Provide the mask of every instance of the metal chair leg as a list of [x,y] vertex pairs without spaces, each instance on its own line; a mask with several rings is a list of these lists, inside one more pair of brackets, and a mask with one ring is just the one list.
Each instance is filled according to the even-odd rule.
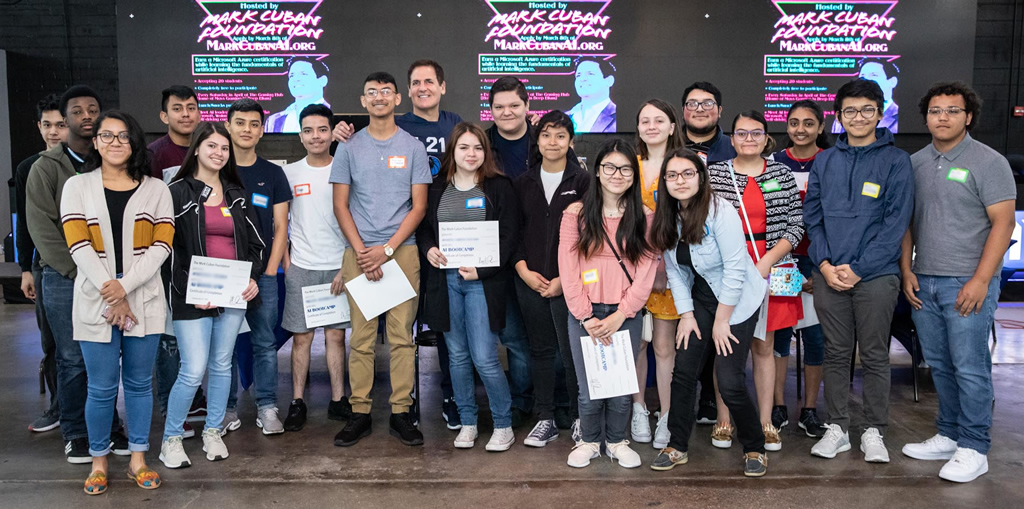
[[45,365],[45,358],[40,361],[39,370],[39,394],[46,394]]
[[803,400],[802,391],[803,389],[802,384],[803,374],[802,351],[802,334],[800,330],[795,330],[794,334],[796,341],[796,392],[798,401]]
[[920,402],[919,391],[918,366],[919,360],[918,336],[915,329],[912,329],[911,334],[911,348],[912,370],[912,374],[914,397],[915,404],[916,403]]

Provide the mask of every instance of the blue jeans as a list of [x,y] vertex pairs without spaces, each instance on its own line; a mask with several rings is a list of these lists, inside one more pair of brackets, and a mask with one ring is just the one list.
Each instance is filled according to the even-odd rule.
[[450,330],[443,335],[448,346],[453,390],[462,425],[476,426],[478,409],[475,396],[474,366],[482,381],[489,401],[495,428],[506,428],[511,426],[511,408],[512,402],[509,385],[498,357],[498,335],[491,330],[482,281],[465,281],[456,270],[446,270],[449,301]]
[[[251,330],[250,337],[253,359],[253,383],[254,397],[257,409],[274,408],[277,404],[278,363],[275,330],[279,320],[278,297],[278,282],[277,275],[270,276],[263,274],[257,282],[261,304],[257,307],[247,310],[245,316]],[[237,359],[233,356],[231,371],[232,375],[227,409],[235,409],[237,402],[238,380]]]
[[245,315],[245,310],[224,308],[218,317],[207,317],[191,320],[174,320],[173,324],[181,359],[179,374],[170,394],[163,438],[183,435],[183,426],[197,388],[208,370],[207,412],[205,429],[220,429],[224,419],[231,377],[231,363],[235,340]]
[[961,317],[955,308],[957,293],[970,278],[917,275],[920,291],[916,294],[922,302],[922,310],[912,310],[913,320],[917,329],[924,357],[930,367],[938,398],[939,408],[936,423],[938,433],[957,442],[959,447],[973,449],[986,455],[992,443],[989,432],[992,422],[993,386],[991,372],[992,365],[988,339],[993,322],[999,294],[999,276],[992,277],[987,294],[979,313]]
[[501,344],[506,347],[509,370],[509,386],[512,398],[512,407],[516,408],[525,413],[531,412],[533,408],[533,385],[531,370],[530,346],[523,317],[514,290],[510,287],[506,296],[506,324],[504,329],[498,333]]
[[84,341],[80,342],[82,353],[88,374],[88,396],[85,406],[85,416],[90,442],[90,455],[95,456],[106,456],[110,451],[110,423],[116,407],[119,377],[123,379],[126,420],[130,451],[141,452],[149,450],[149,434],[153,411],[152,376],[160,335],[154,334],[142,337],[125,337],[120,329],[113,326],[110,343]]

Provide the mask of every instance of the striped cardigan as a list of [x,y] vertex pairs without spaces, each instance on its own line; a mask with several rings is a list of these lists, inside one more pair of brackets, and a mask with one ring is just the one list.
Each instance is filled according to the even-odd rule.
[[[60,206],[63,229],[71,255],[78,268],[75,280],[72,318],[75,340],[99,342],[110,342],[112,329],[101,315],[106,305],[98,292],[104,283],[116,277],[114,250],[105,248],[113,244],[112,226],[106,204],[101,170],[71,177],[65,184]],[[123,216],[123,224],[116,226],[123,229],[122,262],[123,276],[119,281],[125,290],[129,307],[138,320],[138,324],[124,335],[138,337],[165,332],[167,303],[160,275],[161,266],[170,254],[174,235],[173,204],[167,186],[158,179],[145,177],[127,203]]]
[[[798,246],[804,235],[804,229],[802,215],[802,203],[796,182],[789,167],[782,163],[773,160],[767,162],[767,167],[761,175],[754,177],[754,181],[761,186],[767,214],[766,247],[769,251],[782,239],[788,240],[794,248]],[[708,168],[711,188],[718,195],[729,201],[740,212],[740,202],[736,194],[730,174],[730,160],[712,164]],[[736,174],[736,181],[740,194],[744,193],[747,182],[746,175]],[[773,180],[778,183],[778,190],[765,191],[765,183]],[[791,263],[795,261],[791,253],[787,253],[779,263]]]

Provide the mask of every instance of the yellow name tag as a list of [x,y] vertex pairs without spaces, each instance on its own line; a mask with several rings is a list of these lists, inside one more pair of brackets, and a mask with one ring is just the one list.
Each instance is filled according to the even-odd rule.
[[878,184],[870,182],[864,182],[861,195],[868,196],[874,198],[878,198],[880,191],[880,187]]
[[223,216],[226,217],[231,217],[231,213],[229,208],[227,207],[221,207],[221,211]]
[[596,268],[591,270],[585,271],[582,274],[582,280],[584,285],[586,285],[598,282],[599,278],[598,277],[598,272]]

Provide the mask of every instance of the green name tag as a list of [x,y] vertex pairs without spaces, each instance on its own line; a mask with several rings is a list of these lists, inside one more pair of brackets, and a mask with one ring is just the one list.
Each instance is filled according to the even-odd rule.
[[947,180],[956,181],[956,182],[965,183],[969,174],[969,170],[962,168],[951,168],[947,176]]
[[772,192],[777,191],[781,189],[780,185],[776,179],[773,179],[762,183],[761,187],[763,191],[768,192]]

